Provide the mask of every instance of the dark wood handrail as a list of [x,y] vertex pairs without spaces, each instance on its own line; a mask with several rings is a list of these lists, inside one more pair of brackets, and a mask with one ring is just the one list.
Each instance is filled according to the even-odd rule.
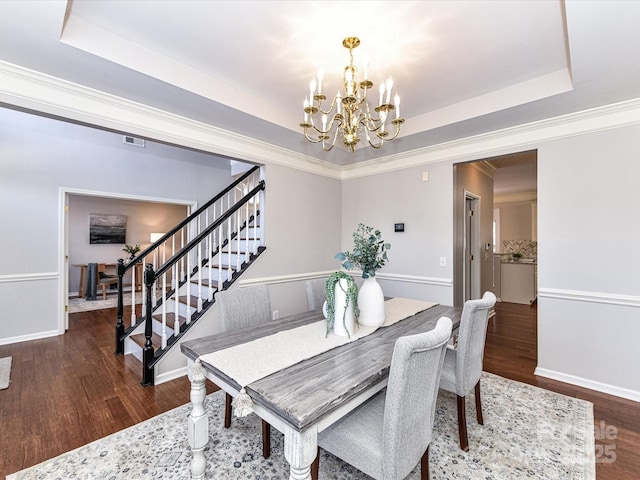
[[129,262],[125,266],[123,274],[132,269],[135,264],[143,260],[147,256],[155,250],[168,239],[189,223],[213,204],[235,188],[243,181],[260,168],[259,166],[255,166],[248,171],[214,197],[208,201],[194,212],[164,235],[157,241],[141,252]]
[[[186,255],[210,233],[217,228],[233,214],[235,213],[261,191],[265,189],[265,183],[263,180],[232,207],[227,210],[224,214],[211,224],[182,248],[178,251],[155,272],[155,278],[159,277],[168,270],[183,257]],[[192,272],[188,272],[189,276]]]

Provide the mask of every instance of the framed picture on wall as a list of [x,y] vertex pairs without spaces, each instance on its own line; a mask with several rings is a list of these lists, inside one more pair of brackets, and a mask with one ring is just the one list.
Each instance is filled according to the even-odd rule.
[[126,215],[110,214],[89,214],[89,222],[90,244],[125,244],[126,236]]

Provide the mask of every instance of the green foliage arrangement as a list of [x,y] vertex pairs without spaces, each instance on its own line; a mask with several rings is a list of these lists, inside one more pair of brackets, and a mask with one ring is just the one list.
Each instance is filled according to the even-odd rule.
[[327,327],[326,336],[333,329],[335,318],[335,287],[336,285],[344,291],[341,284],[339,283],[341,279],[346,280],[347,284],[346,299],[344,311],[342,313],[342,319],[344,328],[348,332],[345,321],[347,309],[349,305],[353,306],[354,313],[356,320],[359,315],[359,310],[357,301],[358,289],[355,281],[348,273],[341,271],[337,271],[330,275],[325,284],[326,294],[326,303]]
[[340,252],[335,255],[335,258],[341,261],[344,268],[350,270],[354,267],[358,267],[362,269],[362,277],[366,278],[375,276],[377,270],[381,268],[388,261],[387,252],[391,247],[390,243],[385,243],[379,230],[373,228],[360,223],[356,231],[353,235],[354,241],[353,251]]
[[137,253],[141,251],[140,245],[130,246],[132,245],[125,244],[125,246],[122,251],[124,251],[130,255],[130,256],[129,260],[133,260],[133,259]]

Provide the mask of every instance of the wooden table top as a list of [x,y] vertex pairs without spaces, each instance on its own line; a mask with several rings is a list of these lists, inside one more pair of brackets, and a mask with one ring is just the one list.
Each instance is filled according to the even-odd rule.
[[[443,316],[451,318],[455,329],[459,325],[462,309],[437,305],[390,326],[378,329],[374,333],[301,362],[248,385],[244,388],[254,402],[267,409],[297,430],[301,430],[317,421],[363,391],[381,382],[385,382],[388,375],[395,342],[399,337],[426,332],[434,328],[438,319]],[[181,345],[181,352],[194,361],[202,355],[224,349],[285,330],[323,320],[321,311],[313,311],[282,318],[252,327],[214,335],[186,342]],[[206,362],[202,362],[204,369],[239,390],[240,386],[237,382]]]

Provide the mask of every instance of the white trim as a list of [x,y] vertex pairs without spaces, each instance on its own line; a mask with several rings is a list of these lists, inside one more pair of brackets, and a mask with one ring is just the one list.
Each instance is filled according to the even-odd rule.
[[60,334],[55,330],[50,331],[39,332],[32,334],[18,336],[16,337],[0,338],[0,345],[6,345],[11,344],[28,341],[36,340],[58,336]]
[[558,289],[546,288],[540,288],[538,291],[538,297],[574,301],[597,303],[639,308],[640,306],[640,296],[624,295],[604,293]]
[[255,285],[260,285],[277,284],[297,282],[320,278],[329,276],[334,270],[323,272],[317,272],[293,274],[276,276],[252,278],[253,279],[242,279],[238,281],[239,286],[244,287]]
[[58,278],[59,272],[44,272],[42,273],[21,274],[5,275],[0,275],[0,283],[5,283],[28,282],[46,280],[54,280]]
[[183,117],[5,62],[0,61],[0,102],[125,133],[194,148],[251,162],[282,165],[287,167],[337,179],[348,179],[384,173],[420,165],[445,161],[463,162],[505,153],[507,149],[533,147],[547,141],[640,123],[640,98],[577,112],[418,149],[361,162],[343,167]]
[[453,280],[449,278],[430,277],[393,274],[379,273],[375,276],[382,280],[394,281],[406,283],[413,283],[449,287],[453,287]]
[[[335,270],[328,270],[330,271],[313,272],[276,276],[239,280],[239,285],[243,287],[260,284],[274,284],[289,283],[327,277],[332,274]],[[382,273],[378,273],[376,277],[381,280],[432,285],[450,287],[453,285],[452,279],[446,278],[429,277],[406,275]],[[355,277],[361,276],[361,272],[357,270],[345,272]]]
[[535,375],[547,378],[582,387],[612,395],[619,397],[626,398],[640,403],[640,391],[637,391],[619,387],[605,383],[597,382],[584,378],[548,369],[537,367],[534,372]]
[[186,366],[178,368],[168,372],[162,373],[157,373],[157,368],[158,364],[155,365],[156,370],[154,376],[154,385],[156,386],[169,381],[188,375],[188,367]]

